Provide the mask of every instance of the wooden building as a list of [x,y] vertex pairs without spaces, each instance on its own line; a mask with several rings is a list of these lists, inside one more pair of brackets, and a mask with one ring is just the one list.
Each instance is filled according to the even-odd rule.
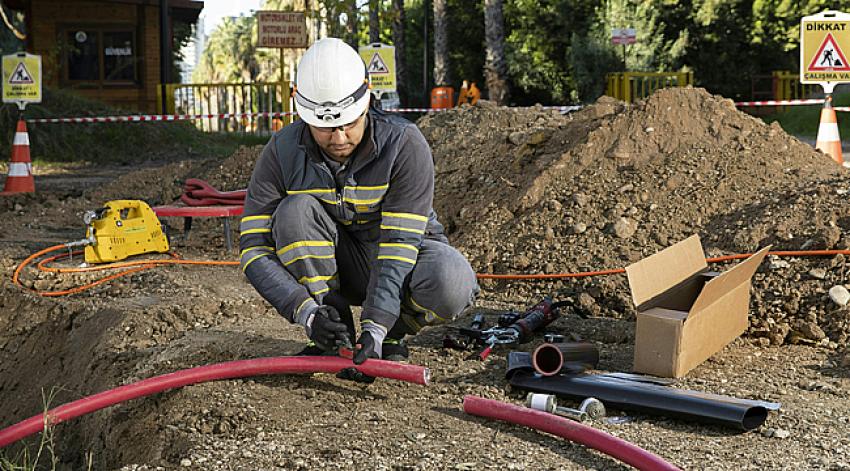
[[[44,85],[48,87],[72,89],[79,94],[130,110],[154,113],[157,109],[159,84],[161,80],[160,4],[166,4],[169,10],[167,26],[169,51],[172,46],[175,23],[195,24],[204,3],[196,0],[5,0],[6,6],[25,13],[27,37],[25,41],[27,52],[41,55]],[[170,59],[166,63],[166,83],[175,82],[177,75],[170,70]]]

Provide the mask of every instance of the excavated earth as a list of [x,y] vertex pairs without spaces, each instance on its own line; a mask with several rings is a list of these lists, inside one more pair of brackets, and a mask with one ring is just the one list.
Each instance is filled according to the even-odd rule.
[[[424,117],[418,124],[433,147],[437,170],[436,207],[453,243],[465,253],[479,273],[565,273],[622,267],[697,233],[708,256],[751,252],[769,244],[777,250],[840,249],[850,248],[850,182],[844,169],[779,128],[737,111],[731,101],[691,88],[664,90],[633,106],[606,99],[567,116],[540,108],[500,108],[485,103]],[[460,400],[467,393],[521,404],[521,394],[507,391],[504,379],[506,348],[497,349],[486,363],[468,359],[467,353],[442,349],[445,327],[426,330],[411,342],[411,362],[431,367],[433,382],[428,388],[383,380],[366,387],[327,375],[259,377],[199,384],[118,405],[51,427],[49,437],[34,436],[22,442],[34,453],[42,439],[53,447],[41,457],[39,468],[50,469],[53,454],[57,469],[247,469],[626,469],[624,465],[598,452],[530,430],[464,415]],[[0,198],[0,428],[52,407],[152,376],[223,361],[293,354],[303,346],[303,332],[287,323],[258,296],[235,267],[171,267],[141,271],[71,296],[40,297],[9,282],[16,266],[32,252],[83,236],[82,212],[117,198],[143,199],[153,205],[175,200],[186,177],[201,177],[223,190],[244,188],[261,147],[243,148],[224,160],[171,160],[119,167],[66,166],[38,172],[36,194]],[[850,469],[850,356],[850,309],[833,303],[827,292],[835,285],[850,285],[847,257],[769,258],[754,276],[748,332],[674,384],[680,387],[783,403],[759,430],[747,433],[676,419],[611,410],[618,420],[593,423],[596,427],[651,451],[685,469]],[[546,294],[573,304],[550,330],[594,341],[601,351],[601,371],[629,371],[634,337],[634,309],[624,275],[551,281],[484,281],[477,307],[492,323],[501,310],[527,308]],[[197,220],[189,239],[182,237],[180,220],[167,220],[176,252],[188,259],[233,260],[237,253],[224,250],[220,220]],[[47,291],[67,289],[100,278],[104,273],[58,274],[25,269],[21,277],[27,289]],[[22,462],[21,443],[1,451],[0,467]],[[54,262],[69,267],[81,260]],[[540,339],[518,349],[530,350]]]

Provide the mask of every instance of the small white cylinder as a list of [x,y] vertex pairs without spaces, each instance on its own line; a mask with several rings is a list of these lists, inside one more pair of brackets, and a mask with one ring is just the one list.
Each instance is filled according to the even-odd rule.
[[531,393],[529,393],[526,402],[526,406],[536,410],[552,413],[556,408],[556,399],[554,395]]

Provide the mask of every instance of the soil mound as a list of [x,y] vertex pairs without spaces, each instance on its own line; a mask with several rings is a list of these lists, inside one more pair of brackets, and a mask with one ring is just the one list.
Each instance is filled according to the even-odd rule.
[[[770,125],[736,110],[731,100],[713,96],[700,88],[663,89],[646,100],[631,106],[605,98],[573,115],[564,116],[539,109],[512,109],[487,106],[463,108],[420,120],[420,126],[433,147],[437,164],[437,207],[454,243],[463,249],[479,272],[558,273],[621,267],[698,232],[709,255],[748,252],[772,243],[776,249],[845,248],[850,244],[845,232],[850,226],[845,194],[848,182],[845,172],[826,156],[785,133],[778,125]],[[834,308],[823,293],[833,284],[844,283],[843,258],[836,260],[809,259],[789,262],[798,270],[775,264],[776,269],[757,275],[752,332],[776,343],[799,340],[822,341],[825,333],[838,344],[847,340],[847,310]],[[591,314],[631,317],[633,310],[624,276],[545,286],[562,291]],[[519,294],[541,289],[527,284],[514,286]],[[817,278],[806,274],[817,267],[827,275]]]
[[88,198],[94,201],[107,201],[117,199],[142,199],[152,205],[166,204],[176,200],[183,191],[183,183],[188,178],[199,178],[205,180],[214,187],[222,191],[240,190],[247,187],[255,162],[262,150],[263,146],[241,146],[232,155],[224,159],[192,160],[182,161],[158,167],[144,169],[126,174],[109,184],[87,193]]

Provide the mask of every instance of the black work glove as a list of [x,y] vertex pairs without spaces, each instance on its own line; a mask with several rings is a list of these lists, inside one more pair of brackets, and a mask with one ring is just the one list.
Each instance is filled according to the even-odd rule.
[[362,364],[369,358],[380,358],[381,348],[381,343],[377,341],[371,332],[364,330],[358,339],[355,346],[353,361],[356,365]]
[[339,313],[334,307],[326,305],[320,305],[313,315],[312,319],[306,327],[307,334],[319,347],[326,351],[333,350],[341,346],[350,345],[350,341],[348,331],[346,325],[342,323]]

